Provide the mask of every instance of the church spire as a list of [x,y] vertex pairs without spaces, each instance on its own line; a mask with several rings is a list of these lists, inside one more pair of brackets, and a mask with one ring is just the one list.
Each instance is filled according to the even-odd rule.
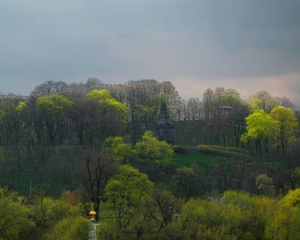
[[160,116],[157,121],[155,134],[156,132],[156,137],[161,141],[165,141],[170,144],[174,144],[174,128],[172,123],[171,122],[170,117],[167,110],[167,106],[164,100],[161,103],[161,112]]

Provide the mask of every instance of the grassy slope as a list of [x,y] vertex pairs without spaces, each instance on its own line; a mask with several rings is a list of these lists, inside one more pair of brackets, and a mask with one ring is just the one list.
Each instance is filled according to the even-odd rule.
[[[172,159],[173,162],[177,163],[180,167],[185,166],[189,167],[190,166],[193,164],[195,164],[199,166],[201,168],[206,165],[210,165],[213,164],[216,159],[216,158],[220,158],[220,156],[218,156],[211,154],[205,154],[201,153],[197,150],[186,150],[188,151],[184,154],[180,154],[174,153]],[[227,160],[229,159],[225,157],[221,157],[221,158],[225,160],[226,158]]]
[[0,149],[0,184],[9,186],[24,195],[28,195],[30,190],[39,187],[41,183],[48,194],[52,196],[59,196],[63,190],[69,189],[74,190],[80,185],[81,180],[77,173],[78,163],[81,154],[80,149],[68,149],[67,147],[61,148],[53,148],[45,153],[45,159],[43,162],[39,154],[33,150],[32,158],[30,161],[25,148],[19,148],[19,157],[12,148],[3,148]]
[[[28,195],[30,187],[32,188],[36,188],[40,177],[47,190],[47,193],[52,196],[59,196],[64,188],[74,190],[80,185],[81,179],[77,172],[79,157],[81,155],[80,151],[64,148],[63,151],[55,149],[50,151],[45,162],[35,161],[38,159],[34,159],[32,163],[28,161],[25,150],[20,151],[21,160],[20,161],[21,168],[19,167],[17,155],[11,150],[9,154],[5,153],[0,147],[0,177],[1,185],[8,185],[18,190],[21,194]],[[201,153],[195,149],[190,149],[184,154],[178,154],[174,153],[172,157],[172,162],[177,163],[179,167],[185,166],[189,168],[192,164],[196,164],[200,169],[205,170],[206,168],[216,164],[219,162],[230,162],[231,158],[218,155]],[[282,160],[274,159],[270,162],[263,160],[260,156],[252,160],[263,166],[270,166],[281,165],[283,161]],[[167,179],[160,179],[160,181],[167,182],[169,181],[171,176],[162,175],[162,177]]]
[[[213,164],[218,160],[227,161],[231,161],[231,157],[222,156],[215,154],[208,154],[202,153],[197,150],[193,149],[189,149],[185,154],[180,154],[174,153],[172,157],[172,161],[178,164],[180,167],[185,166],[189,167],[193,164],[199,165],[200,169],[202,169],[204,165],[205,166]],[[259,156],[252,157],[252,158],[251,162],[255,162],[261,165],[262,166],[270,165],[275,166],[283,165],[283,161],[281,157],[270,158],[266,158],[266,159],[258,155]]]

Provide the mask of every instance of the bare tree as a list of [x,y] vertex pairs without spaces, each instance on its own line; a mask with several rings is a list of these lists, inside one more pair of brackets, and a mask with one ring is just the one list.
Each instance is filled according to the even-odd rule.
[[201,118],[201,110],[200,112],[201,107],[201,103],[199,99],[197,98],[190,98],[187,102],[186,106],[187,110],[187,120],[193,120],[191,121],[200,120]]
[[103,195],[104,189],[108,181],[112,175],[114,175],[117,170],[117,165],[116,165],[114,157],[105,153],[105,149],[104,147],[99,151],[90,149],[86,151],[79,166],[79,170],[82,180],[85,189],[88,194],[89,198],[94,204],[96,213],[99,213],[100,207],[100,199]]

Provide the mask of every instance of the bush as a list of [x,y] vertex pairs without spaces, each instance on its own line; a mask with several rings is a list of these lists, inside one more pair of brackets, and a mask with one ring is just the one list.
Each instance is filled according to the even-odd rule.
[[209,145],[210,148],[222,150],[232,152],[240,153],[245,154],[249,154],[249,151],[248,150],[234,147],[228,147],[217,145]]
[[251,156],[248,155],[243,153],[240,153],[236,151],[232,151],[232,147],[231,149],[224,148],[226,147],[217,146],[203,145],[199,145],[197,148],[199,152],[206,154],[211,154],[228,157],[232,158],[241,159],[251,160]]
[[207,154],[213,154],[214,151],[212,150],[214,149],[206,145],[199,145],[197,148],[199,152]]
[[182,146],[178,145],[174,145],[173,148],[174,153],[183,154],[187,153],[186,152],[186,149]]

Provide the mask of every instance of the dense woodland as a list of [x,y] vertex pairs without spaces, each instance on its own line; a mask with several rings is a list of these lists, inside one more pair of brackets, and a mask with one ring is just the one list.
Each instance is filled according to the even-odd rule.
[[[202,98],[182,99],[172,83],[153,80],[130,81],[124,84],[110,85],[95,79],[88,79],[86,83],[46,82],[36,87],[29,96],[0,95],[0,196],[0,239],[87,239],[90,226],[87,216],[93,203],[100,224],[96,231],[99,239],[299,239],[300,207],[300,133],[299,129],[300,111],[288,98],[271,96],[268,92],[262,91],[246,100],[241,99],[240,94],[234,89],[203,89]],[[175,131],[175,145],[171,146],[163,141],[158,141],[154,135],[155,123],[159,116],[162,99],[166,102]]]

